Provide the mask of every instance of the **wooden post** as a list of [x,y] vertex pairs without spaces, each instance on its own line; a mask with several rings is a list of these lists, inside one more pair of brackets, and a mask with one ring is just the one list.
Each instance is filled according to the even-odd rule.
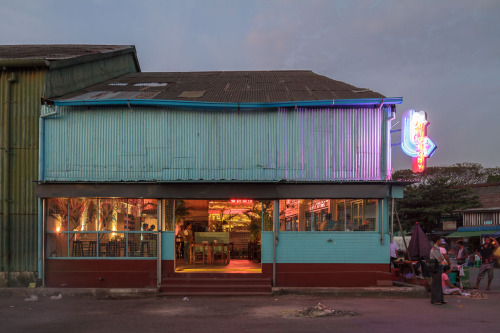
[[402,228],[397,210],[395,210],[396,216],[396,217],[398,224],[403,240],[406,250],[406,252],[408,259],[409,260],[411,269],[412,269],[413,275],[415,279],[415,284],[417,284],[417,279],[414,267],[413,266],[411,257],[409,253],[408,247],[406,241]]

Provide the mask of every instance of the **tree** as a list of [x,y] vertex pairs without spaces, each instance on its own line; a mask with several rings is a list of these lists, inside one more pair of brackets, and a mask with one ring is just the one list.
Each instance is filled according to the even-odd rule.
[[468,185],[489,182],[490,177],[500,176],[500,168],[484,168],[481,164],[475,163],[457,163],[450,166],[438,167],[429,167],[422,173],[417,174],[408,169],[395,171],[393,175],[393,180],[417,180],[425,183],[433,179],[442,179],[447,178],[450,185]]
[[453,212],[454,210],[472,208],[480,206],[477,196],[473,196],[470,188],[451,188],[455,183],[448,178],[432,178],[420,184],[414,184],[405,188],[404,193],[404,198],[396,202],[396,209],[400,217],[403,229],[409,231],[411,230],[415,222],[418,222],[424,231],[428,233],[435,229],[440,228],[441,218],[444,216],[456,216]]

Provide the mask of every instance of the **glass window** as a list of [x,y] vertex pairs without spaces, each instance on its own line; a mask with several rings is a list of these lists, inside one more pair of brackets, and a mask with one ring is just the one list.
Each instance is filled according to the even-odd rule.
[[47,234],[46,251],[48,257],[145,257],[153,257],[157,256],[156,245],[158,224],[156,199],[91,198],[52,198],[47,200],[46,230]]
[[273,216],[274,218],[274,201],[270,200],[265,200],[261,202],[262,206],[262,210],[263,214],[262,213],[263,222],[262,220],[263,227],[263,231],[273,231],[274,229]]
[[165,225],[164,228],[165,231],[173,231],[174,229],[174,200],[170,199],[166,200],[163,200],[163,205],[164,205],[162,210],[163,216],[163,220]]
[[68,236],[67,232],[68,228],[68,198],[53,198],[47,200],[47,205],[46,228],[47,232],[46,243],[46,253],[47,257],[68,257]]
[[69,250],[70,248],[69,256],[74,257],[79,257],[90,256],[89,247],[96,242],[97,220],[97,199],[79,198],[70,198],[69,201]]
[[377,231],[378,200],[374,199],[288,199],[286,200],[280,200],[280,230],[283,231]]

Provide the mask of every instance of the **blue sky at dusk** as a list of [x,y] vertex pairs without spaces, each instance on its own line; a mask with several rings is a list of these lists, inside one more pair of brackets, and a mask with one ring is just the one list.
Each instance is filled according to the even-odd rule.
[[[428,134],[439,148],[428,162],[428,166],[442,166],[460,162],[476,162],[488,167],[500,166],[500,112],[496,104],[500,96],[500,0],[452,0],[438,1],[422,0],[358,1],[354,0],[260,1],[169,1],[147,0],[140,1],[118,0],[41,0],[37,1],[1,0],[0,44],[132,44],[136,46],[142,71],[272,70],[293,69],[309,69],[325,76],[377,91],[389,97],[404,97],[404,103],[398,106],[394,129],[400,128],[401,113],[410,108],[427,111],[429,121]],[[411,168],[411,159],[396,146],[393,150],[394,169]],[[399,142],[399,136],[393,135],[393,142]]]

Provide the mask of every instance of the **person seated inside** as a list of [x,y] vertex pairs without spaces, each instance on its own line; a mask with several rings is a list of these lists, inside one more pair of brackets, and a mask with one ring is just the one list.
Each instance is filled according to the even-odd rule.
[[456,294],[463,295],[463,290],[451,284],[451,283],[448,276],[451,272],[451,267],[448,265],[443,266],[442,283],[443,294],[447,295]]

